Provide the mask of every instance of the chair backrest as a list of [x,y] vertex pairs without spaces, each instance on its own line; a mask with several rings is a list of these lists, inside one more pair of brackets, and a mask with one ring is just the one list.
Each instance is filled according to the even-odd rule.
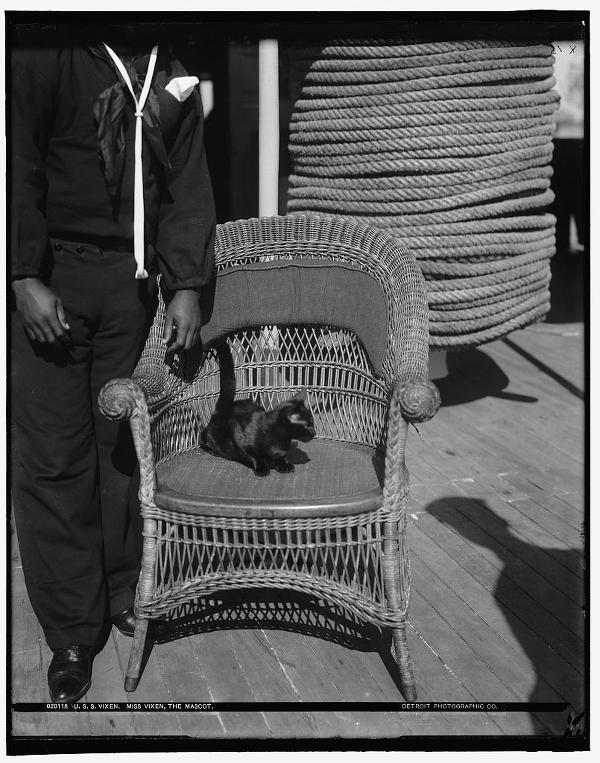
[[[428,313],[424,280],[414,257],[400,248],[389,236],[369,227],[337,219],[298,215],[285,216],[235,221],[218,226],[216,241],[216,278],[203,297],[204,324],[202,338],[206,350],[215,337],[228,335],[235,361],[238,396],[253,397],[269,409],[302,387],[307,388],[319,436],[378,446],[383,442],[389,394],[397,380],[427,377],[428,347]],[[164,323],[163,298],[134,377],[142,385],[149,401],[157,459],[198,446],[200,430],[214,410],[219,388],[219,369],[214,354],[189,353],[176,363],[166,357],[161,339]],[[171,431],[177,430],[176,443]]]
[[333,326],[354,331],[365,348],[376,375],[380,377],[387,336],[388,310],[384,295],[377,280],[368,272],[350,263],[310,258],[285,258],[244,264],[220,269],[210,288],[205,290],[202,342],[207,347],[215,339],[238,330],[267,325],[288,326],[294,325]]

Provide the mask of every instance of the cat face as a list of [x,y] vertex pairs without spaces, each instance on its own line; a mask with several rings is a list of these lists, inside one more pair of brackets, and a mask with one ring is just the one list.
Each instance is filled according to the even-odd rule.
[[291,437],[302,442],[307,442],[312,439],[315,435],[314,419],[310,411],[306,406],[307,394],[305,390],[302,391],[279,406],[280,415],[285,421],[289,427]]

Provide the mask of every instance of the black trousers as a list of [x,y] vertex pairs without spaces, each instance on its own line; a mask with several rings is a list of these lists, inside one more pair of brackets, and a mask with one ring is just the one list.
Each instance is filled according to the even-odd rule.
[[101,387],[112,378],[130,376],[140,355],[153,314],[155,279],[136,280],[133,254],[129,251],[106,251],[100,247],[53,240],[53,260],[44,279],[63,302],[73,345],[68,349],[46,349],[28,341],[17,313],[12,313],[11,358],[12,488],[16,526],[27,590],[49,646],[54,649],[74,644],[98,645],[106,632],[108,617],[132,606],[139,567],[139,546],[134,535],[139,529],[129,512],[128,492],[136,461],[128,423],[108,421],[99,411],[97,400]]

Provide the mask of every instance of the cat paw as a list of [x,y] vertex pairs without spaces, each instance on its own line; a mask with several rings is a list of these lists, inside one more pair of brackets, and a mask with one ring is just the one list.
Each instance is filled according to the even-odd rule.
[[283,473],[291,473],[295,471],[294,465],[286,461],[278,463],[275,468],[278,472]]
[[258,467],[253,469],[254,474],[257,476],[262,477],[269,476],[270,472],[270,469],[265,467]]

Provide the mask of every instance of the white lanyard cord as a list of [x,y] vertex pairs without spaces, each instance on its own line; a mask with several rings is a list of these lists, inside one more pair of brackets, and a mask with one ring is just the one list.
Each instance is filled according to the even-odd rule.
[[135,109],[136,124],[135,129],[134,209],[134,255],[137,267],[135,276],[136,280],[147,278],[148,274],[144,267],[144,208],[143,185],[142,152],[142,124],[143,110],[150,88],[156,62],[158,46],[154,46],[151,52],[147,71],[139,102],[136,98],[129,75],[122,61],[108,45],[104,43],[105,47],[118,69],[133,98]]

